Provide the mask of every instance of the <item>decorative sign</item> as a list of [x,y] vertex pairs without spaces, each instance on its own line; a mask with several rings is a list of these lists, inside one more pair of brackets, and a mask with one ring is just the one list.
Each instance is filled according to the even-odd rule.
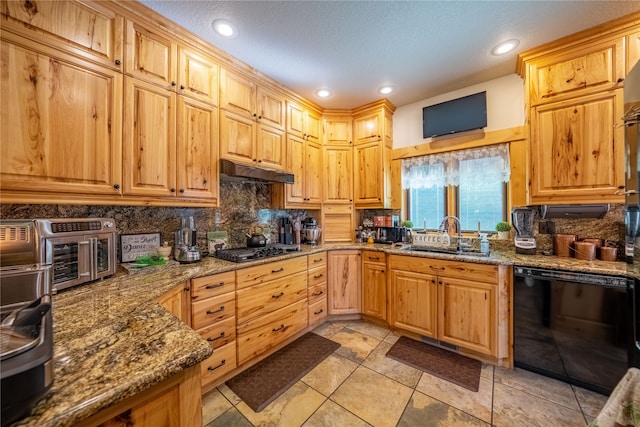
[[160,233],[152,233],[148,234],[141,234],[121,235],[121,262],[134,262],[138,257],[152,255],[157,255],[157,250],[161,245]]

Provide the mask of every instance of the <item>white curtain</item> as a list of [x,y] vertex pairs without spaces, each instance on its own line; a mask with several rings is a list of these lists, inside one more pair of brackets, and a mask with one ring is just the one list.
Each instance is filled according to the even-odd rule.
[[482,159],[492,158],[497,160],[498,167],[487,167],[487,162],[483,161],[475,162],[465,162],[462,180],[468,179],[479,180],[487,182],[509,182],[510,176],[509,144],[501,144],[485,147],[454,151],[406,159],[402,159],[402,188],[429,188],[436,186],[459,185],[461,180],[461,169],[458,162],[465,160]]

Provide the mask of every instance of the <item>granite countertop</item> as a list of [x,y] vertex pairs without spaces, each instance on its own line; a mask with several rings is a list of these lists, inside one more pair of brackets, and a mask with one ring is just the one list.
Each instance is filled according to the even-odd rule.
[[330,250],[351,249],[363,249],[386,252],[390,254],[473,262],[551,268],[640,278],[638,267],[620,262],[588,261],[542,255],[519,255],[511,251],[493,251],[489,257],[428,253],[390,247],[390,245],[346,243],[301,247],[301,251],[277,257],[244,263],[234,263],[209,257],[195,264],[182,264],[172,261],[163,266],[148,267],[128,273],[122,266],[112,278],[62,291],[53,297],[54,343],[54,385],[29,416],[15,426],[70,426],[115,403],[130,397],[210,356],[212,349],[198,334],[158,304],[159,297],[188,279]]

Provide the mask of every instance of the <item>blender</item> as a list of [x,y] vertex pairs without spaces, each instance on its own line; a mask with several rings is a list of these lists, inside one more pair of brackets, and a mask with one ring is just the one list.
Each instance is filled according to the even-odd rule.
[[513,208],[511,213],[512,223],[516,232],[514,243],[517,255],[518,254],[534,255],[536,251],[536,241],[534,237],[534,219],[535,209],[528,207],[521,207],[517,208]]

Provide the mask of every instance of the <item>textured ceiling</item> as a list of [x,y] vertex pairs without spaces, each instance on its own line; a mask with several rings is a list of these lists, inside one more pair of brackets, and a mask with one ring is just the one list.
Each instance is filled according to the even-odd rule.
[[[375,90],[384,83],[394,85],[397,91],[388,97],[397,107],[464,87],[514,73],[517,53],[624,15],[640,10],[640,1],[216,1],[140,0],[147,6],[305,97],[326,108],[352,108],[382,98]],[[217,18],[226,18],[237,25],[240,34],[234,39],[225,39],[212,31],[211,22]],[[515,52],[499,57],[491,56],[490,51],[495,44],[511,38],[518,38],[521,42]],[[325,100],[316,96],[315,90],[322,87],[329,88],[334,94]]]

